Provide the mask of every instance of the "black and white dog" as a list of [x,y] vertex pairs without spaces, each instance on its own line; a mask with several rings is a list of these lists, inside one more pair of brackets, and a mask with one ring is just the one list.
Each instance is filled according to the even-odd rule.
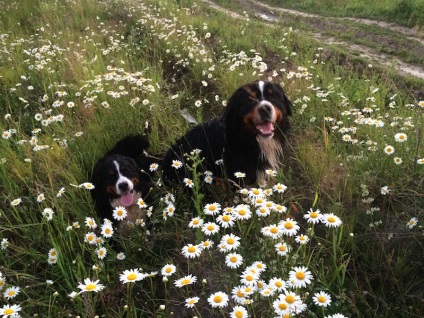
[[[185,165],[186,161],[184,154],[188,154],[195,149],[201,150],[200,155],[204,157],[204,169],[213,172],[214,176],[235,179],[234,174],[239,171],[246,174],[244,181],[248,184],[252,184],[265,178],[266,169],[278,170],[283,150],[282,147],[287,136],[290,126],[288,118],[291,114],[291,103],[285,94],[281,85],[272,82],[258,81],[240,86],[230,98],[223,114],[218,117],[194,127],[172,145],[166,154],[162,162],[162,167],[164,179],[173,182],[179,182],[190,175]],[[182,162],[183,166],[178,169],[172,166],[175,160]],[[217,166],[216,161],[223,162],[223,166]]]
[[149,165],[155,160],[145,155],[144,151],[148,148],[149,143],[146,137],[142,135],[127,136],[121,140],[96,163],[93,170],[91,181],[95,187],[91,192],[95,205],[96,212],[101,219],[106,218],[114,222],[113,211],[116,207],[123,206],[127,211],[127,222],[133,222],[137,219],[144,217],[137,203],[139,199],[144,199],[148,194],[150,187]]

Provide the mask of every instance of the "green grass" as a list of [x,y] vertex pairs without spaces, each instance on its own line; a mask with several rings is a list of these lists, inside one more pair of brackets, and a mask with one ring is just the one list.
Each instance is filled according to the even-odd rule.
[[[330,18],[326,18],[322,13],[310,16],[301,16],[292,14],[288,14],[278,9],[283,7],[278,3],[273,5],[273,9],[268,7],[262,3],[253,1],[237,0],[239,1],[215,1],[222,6],[241,15],[250,15],[250,18],[262,20],[258,17],[261,13],[268,14],[270,18],[274,19],[274,24],[278,24],[281,27],[290,27],[295,25],[299,32],[305,32],[314,37],[318,37],[316,32],[319,32],[319,38],[323,40],[323,47],[329,47],[333,46],[332,50],[344,50],[344,54],[353,57],[361,53],[355,53],[354,43],[362,47],[362,54],[380,56],[378,63],[390,63],[392,56],[395,61],[398,59],[409,64],[416,65],[422,65],[423,59],[423,46],[420,42],[421,35],[419,29],[410,29],[409,31],[414,33],[414,38],[407,36],[399,36],[399,30],[397,30],[396,25],[386,26],[382,23],[370,24],[355,20],[347,20],[334,13],[330,14]],[[303,12],[310,12],[308,8]],[[320,12],[318,9],[315,13]],[[338,43],[333,45],[330,43]]]
[[[0,308],[19,304],[22,316],[65,317],[69,316],[144,317],[228,316],[237,304],[232,299],[223,310],[214,309],[206,300],[218,290],[228,294],[239,285],[241,272],[258,260],[268,265],[260,278],[267,283],[274,277],[287,281],[294,267],[305,266],[314,278],[306,287],[290,289],[307,305],[300,317],[325,317],[338,313],[348,317],[422,317],[422,258],[424,254],[422,230],[423,210],[423,166],[416,161],[423,157],[423,104],[409,93],[409,84],[386,72],[353,62],[336,52],[330,60],[315,42],[290,28],[275,28],[253,21],[234,20],[193,1],[167,2],[122,0],[98,2],[84,1],[23,0],[14,2],[1,1],[0,28],[0,189],[1,291],[15,286],[21,289],[16,297],[0,296]],[[96,218],[89,190],[84,187],[96,161],[121,138],[131,133],[142,133],[148,125],[152,154],[160,157],[174,140],[190,128],[179,112],[185,108],[200,122],[222,112],[224,102],[238,86],[255,79],[269,79],[282,83],[293,104],[292,131],[281,169],[265,188],[281,183],[289,188],[283,193],[274,192],[267,200],[286,207],[287,211],[241,221],[211,237],[187,226],[193,217],[201,217],[207,222],[217,218],[205,214],[202,208],[211,203],[234,207],[246,200],[245,195],[204,183],[202,171],[195,171],[193,195],[188,195],[184,185],[170,189],[158,182],[160,171],[153,178],[150,203],[153,213],[146,227],[137,226],[125,236],[114,235],[124,248],[125,260],[118,260],[106,237],[99,246],[84,242],[88,231],[100,235],[101,220]],[[264,228],[291,217],[299,224],[298,234],[309,235],[310,242],[301,246],[292,235],[273,240],[261,234]],[[217,249],[225,233],[239,236],[241,244],[237,251],[244,259],[240,268],[231,269],[225,265],[225,254]],[[250,296],[254,303],[244,305],[251,317],[270,317],[274,315],[273,303],[281,291],[268,298],[256,292]],[[311,209],[334,214],[344,222],[337,228],[308,224],[302,216]],[[194,259],[186,259],[180,251],[189,244],[198,244],[208,238],[215,244]],[[69,295],[87,278],[100,281],[106,288],[98,292],[84,292],[72,299]],[[122,284],[119,275],[130,269],[138,269],[149,276],[138,282]],[[311,297],[319,291],[328,292],[332,301],[328,308],[317,307]],[[183,288],[175,287],[174,281],[189,274],[196,276],[197,282]],[[160,272],[164,264],[175,264],[177,272],[163,282]],[[292,247],[287,256],[278,256],[274,246],[279,241]],[[185,298],[194,296],[201,297],[194,309],[184,308]],[[95,217],[99,227],[90,230],[85,224],[86,217]],[[97,253],[101,245],[107,248],[107,256],[101,260]],[[402,132],[408,136],[405,142],[396,142],[395,135]],[[387,144],[396,148],[392,156],[383,152]],[[414,216],[419,224],[409,229],[407,225]],[[380,193],[385,185],[391,190],[386,196]],[[44,216],[50,209],[54,212],[51,221]],[[246,201],[254,214],[256,209],[253,202]],[[173,215],[165,212],[171,206],[176,210]],[[404,161],[399,165],[394,163],[394,156]],[[169,202],[169,193],[174,194],[175,201]],[[16,206],[11,204],[18,198],[22,201]],[[46,199],[36,201],[41,193]],[[195,168],[200,163],[193,157]],[[58,256],[52,257],[52,248]]]
[[328,0],[312,1],[314,0],[302,0],[298,1],[290,0],[286,1],[274,0],[266,0],[265,2],[275,5],[283,6],[287,8],[296,9],[307,12],[318,14],[322,14],[330,16],[367,18],[395,23],[406,26],[411,27],[417,26],[422,28],[424,22],[422,18],[424,14],[424,1],[420,0],[380,0],[371,2],[360,0],[346,0],[342,1]]

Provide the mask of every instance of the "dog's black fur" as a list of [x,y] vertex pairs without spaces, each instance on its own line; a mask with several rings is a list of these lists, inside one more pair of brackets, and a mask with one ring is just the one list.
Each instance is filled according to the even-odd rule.
[[143,153],[150,146],[147,137],[140,135],[136,135],[126,137],[118,142],[114,147],[98,160],[94,167],[91,180],[95,187],[91,192],[97,214],[101,219],[106,218],[116,223],[113,218],[113,209],[119,204],[128,208],[136,205],[136,200],[141,197],[144,199],[148,194],[150,187],[150,183],[149,166],[154,160]]
[[[209,170],[217,177],[227,177],[235,180],[234,173],[243,171],[246,175],[244,182],[252,184],[265,178],[265,171],[269,169],[278,170],[282,153],[282,146],[290,127],[288,118],[291,114],[291,103],[280,85],[269,82],[258,81],[241,86],[235,91],[229,100],[223,115],[219,117],[194,127],[175,143],[167,152],[162,162],[162,168],[164,179],[171,182],[179,182],[190,175],[185,165],[178,170],[171,166],[174,159],[186,163],[184,154],[189,153],[196,149],[200,149],[203,157],[204,169]],[[223,159],[223,166],[217,165],[216,161]]]

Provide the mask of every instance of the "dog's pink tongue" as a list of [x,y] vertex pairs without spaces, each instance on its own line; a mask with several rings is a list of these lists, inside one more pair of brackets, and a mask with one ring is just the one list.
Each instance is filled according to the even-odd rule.
[[256,125],[256,128],[260,133],[265,135],[270,134],[273,132],[273,123],[268,121],[260,124]]
[[134,198],[132,193],[131,192],[127,192],[123,194],[122,193],[120,200],[121,204],[126,207],[129,206],[131,206],[133,204],[133,200]]

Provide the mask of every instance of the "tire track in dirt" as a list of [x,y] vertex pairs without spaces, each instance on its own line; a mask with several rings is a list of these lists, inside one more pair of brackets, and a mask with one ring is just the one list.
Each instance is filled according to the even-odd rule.
[[[348,27],[341,24],[342,20],[351,21],[365,25],[374,25],[383,29],[399,33],[399,36],[405,36],[409,41],[414,41],[424,49],[424,33],[417,30],[404,27],[385,22],[354,18],[343,18],[339,19],[326,17],[294,10],[275,7],[252,0],[239,0],[244,10],[251,16],[255,16],[268,23],[273,24],[277,23],[286,16],[303,18],[307,19],[310,24],[316,26],[316,29],[325,28]],[[329,36],[319,32],[308,32],[309,35],[324,44],[337,46],[349,51],[358,53],[354,56],[358,56],[368,61],[372,64],[376,64],[385,66],[394,70],[399,74],[424,79],[424,67],[420,65],[413,65],[403,61],[396,56],[380,52],[368,46],[352,43]],[[209,0],[201,0],[214,9],[222,12],[236,19],[247,19],[246,17],[236,12],[224,8]],[[417,47],[412,42],[411,50]],[[397,50],[394,46],[393,50]],[[386,44],[389,45],[390,41]]]
[[[418,41],[424,45],[424,33],[418,29],[413,29],[386,22],[367,19],[357,18],[343,17],[345,18],[338,18],[341,20],[346,20],[364,24],[369,25],[375,25],[380,27],[386,29],[396,32],[401,33],[410,38]],[[276,12],[285,13],[293,15],[306,17],[318,19],[326,18],[319,15],[307,13],[299,11],[271,6],[267,4],[252,0],[246,0],[256,6],[260,6],[264,9],[269,10],[270,13]]]

